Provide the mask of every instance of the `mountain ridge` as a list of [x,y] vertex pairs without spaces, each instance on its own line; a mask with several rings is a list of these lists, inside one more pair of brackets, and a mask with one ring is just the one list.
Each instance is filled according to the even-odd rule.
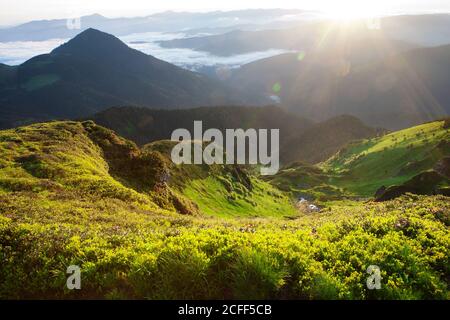
[[[300,14],[306,12],[302,10],[284,9],[267,9],[255,10],[252,9],[248,10],[206,12],[163,12],[145,16],[109,18],[98,14],[94,14],[83,16],[70,16],[60,19],[36,20],[23,23],[15,26],[11,26],[0,29],[0,42],[21,41],[43,41],[51,39],[61,39],[70,38],[87,28],[101,29],[116,36],[121,36],[135,33],[150,32],[178,32],[179,30],[208,28],[213,24],[217,27],[227,27],[237,23],[233,19],[238,18],[246,24],[251,23],[255,24],[254,27],[258,26],[258,22],[267,22],[274,17],[280,17],[286,14]],[[80,18],[80,30],[67,28],[67,21],[72,18]]]
[[[435,119],[450,114],[449,104],[450,96],[445,87],[449,81],[450,67],[450,45],[431,48],[420,48],[409,51],[383,56],[377,59],[369,59],[368,63],[364,62],[354,62],[365,57],[364,51],[357,51],[357,56],[353,59],[344,53],[338,54],[334,51],[321,55],[284,54],[251,63],[234,72],[228,81],[232,85],[243,88],[253,94],[277,95],[282,106],[289,110],[318,121],[342,114],[352,114],[372,126],[390,129],[399,129]],[[280,88],[277,92],[272,91],[275,84]]]
[[[379,134],[384,130],[367,127],[361,120],[352,116],[346,115],[336,117],[323,122],[316,123],[289,112],[279,107],[206,107],[182,110],[154,110],[130,107],[110,108],[89,118],[100,125],[111,129],[140,145],[163,139],[170,139],[172,131],[178,128],[185,128],[192,132],[194,120],[203,120],[203,129],[216,128],[223,131],[230,128],[255,129],[280,129],[280,160],[284,165],[290,162],[301,161],[313,163],[325,161],[342,147],[351,141],[373,137]],[[322,148],[317,148],[318,144]]]
[[188,48],[200,51],[206,51],[213,54],[226,56],[234,54],[241,54],[253,51],[261,51],[270,49],[303,50],[308,51],[324,42],[337,40],[342,36],[342,32],[357,32],[382,33],[391,41],[400,41],[412,44],[416,46],[436,46],[450,43],[450,14],[430,14],[387,16],[371,20],[360,19],[350,23],[350,27],[345,23],[341,25],[332,21],[322,20],[310,22],[305,22],[280,30],[265,28],[267,30],[252,30],[237,32],[231,31],[224,34],[205,36],[198,36],[189,38],[161,41],[160,45],[167,48]]
[[[120,105],[131,105],[162,108],[183,108],[202,105],[240,104],[246,101],[243,94],[203,75],[183,69],[128,47],[112,35],[93,29],[88,29],[50,53],[33,57],[21,65],[0,73],[0,113],[3,119],[0,127],[20,125],[22,119],[33,118],[38,121],[53,119],[64,119],[87,116],[108,107]],[[14,115],[22,113],[23,117]]]

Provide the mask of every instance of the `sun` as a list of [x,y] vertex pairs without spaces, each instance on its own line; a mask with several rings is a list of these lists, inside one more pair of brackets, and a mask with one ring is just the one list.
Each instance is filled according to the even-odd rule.
[[381,14],[382,7],[379,4],[384,2],[381,0],[377,2],[373,1],[351,0],[346,0],[342,1],[333,1],[327,2],[327,6],[323,6],[322,10],[327,18],[338,20],[352,20],[372,18]]

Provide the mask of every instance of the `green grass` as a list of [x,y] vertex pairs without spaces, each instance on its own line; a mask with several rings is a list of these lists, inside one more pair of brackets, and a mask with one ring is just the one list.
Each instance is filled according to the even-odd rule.
[[200,210],[212,216],[229,217],[241,217],[250,216],[259,217],[272,216],[276,217],[293,216],[297,214],[291,199],[268,183],[255,179],[252,180],[253,190],[250,192],[244,188],[238,185],[233,187],[228,191],[222,182],[216,177],[209,177],[204,179],[193,180],[184,190],[184,194],[198,204]]
[[[319,212],[310,215],[293,211],[288,194],[252,174],[252,169],[238,166],[175,166],[167,157],[172,143],[162,141],[139,149],[136,145],[91,122],[54,122],[0,131],[0,299],[29,298],[79,299],[83,298],[132,299],[448,299],[449,295],[450,203],[447,197],[406,195],[394,200],[381,203],[346,200],[337,197]],[[320,168],[295,166],[276,178],[280,184],[296,179],[306,172],[309,176],[305,184],[296,187],[321,194],[319,187],[326,188],[329,177]],[[74,264],[81,267],[82,290],[69,291],[65,286],[67,266]],[[371,264],[381,268],[382,289],[373,291],[366,288],[367,268]]]
[[279,174],[270,178],[271,183],[277,187],[295,194],[309,196],[320,202],[326,202],[346,198],[366,198],[373,197],[376,191],[382,186],[388,187],[395,185],[401,185],[420,173],[431,169],[439,160],[450,155],[450,129],[445,128],[445,121],[436,121],[388,134],[384,136],[351,143],[328,160],[316,166],[305,165],[297,163],[281,170]]
[[2,151],[2,158],[3,164],[0,168],[0,189],[7,191],[50,191],[70,192],[96,197],[108,197],[115,198],[158,208],[148,197],[132,189],[125,186],[110,175],[108,162],[103,158],[103,152],[100,147],[91,140],[82,124],[77,122],[56,122],[45,124],[39,124],[0,132],[0,147]]
[[[448,299],[449,252],[450,242],[448,227],[449,201],[446,197],[411,196],[384,203],[350,203],[338,205],[315,215],[305,215],[295,219],[265,218],[251,219],[241,218],[229,219],[161,214],[126,206],[126,202],[100,199],[94,203],[83,199],[65,199],[56,194],[36,195],[21,192],[13,194],[0,194],[0,256],[3,265],[0,271],[0,298],[88,298],[209,299],[238,298],[273,299]],[[80,266],[82,271],[82,289],[73,291],[65,289],[66,267],[73,264]],[[368,265],[377,265],[381,268],[382,289],[371,291],[365,285]]]
[[[176,166],[169,162],[170,179],[168,181],[169,185],[195,203],[203,213],[211,216],[230,217],[247,217],[270,216],[276,217],[293,216],[297,214],[294,203],[289,194],[279,190],[267,182],[263,181],[256,176],[257,168],[247,166],[207,165],[180,165]],[[143,147],[145,151],[158,151],[169,159],[171,148],[176,144],[169,141],[159,141]]]
[[[450,155],[450,148],[447,143],[450,139],[450,130],[444,128],[444,121],[436,121],[392,133],[379,138],[375,138],[351,145],[323,164],[322,168],[327,172],[337,176],[331,181],[335,185],[357,195],[370,196],[380,187],[401,184],[421,172],[432,168],[435,163],[444,156]],[[448,145],[440,147],[439,143],[446,143]]]
[[[199,208],[201,213],[220,216],[288,216],[297,214],[288,196],[254,176],[246,169],[233,166],[207,166],[195,165],[175,166],[169,159],[172,142],[162,142],[144,147],[142,151],[131,142],[117,136],[111,131],[102,128],[90,122],[53,122],[4,131],[0,133],[0,149],[3,155],[0,167],[0,189],[7,191],[42,191],[47,189],[86,194],[93,197],[106,197],[124,200],[152,207],[155,211],[160,208],[172,211],[182,211],[186,213],[197,213]],[[171,178],[166,182],[160,181],[165,175]]]

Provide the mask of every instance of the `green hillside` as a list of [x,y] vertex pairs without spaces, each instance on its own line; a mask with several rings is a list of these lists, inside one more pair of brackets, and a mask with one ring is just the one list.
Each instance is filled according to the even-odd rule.
[[[449,121],[442,120],[428,123],[392,133],[379,137],[357,141],[349,144],[328,160],[316,166],[295,163],[287,167],[270,179],[273,184],[284,190],[325,201],[330,200],[337,200],[343,197],[357,198],[362,197],[373,197],[378,189],[382,187],[399,186],[425,172],[433,169],[450,156],[450,136]],[[445,188],[449,186],[448,175],[439,171],[432,187]],[[422,191],[426,193],[431,191],[427,189]]]
[[389,186],[403,183],[423,171],[432,169],[439,160],[450,155],[450,129],[447,121],[435,121],[396,132],[377,138],[370,139],[359,143],[352,144],[324,163],[323,168],[326,172],[330,172],[337,176],[333,183],[348,190],[353,193],[363,195],[372,195],[381,186]]
[[[91,298],[126,299],[448,299],[450,238],[448,232],[450,207],[448,197],[407,195],[383,203],[348,201],[322,208],[319,212],[309,213],[294,210],[288,195],[252,174],[253,168],[237,166],[174,166],[167,157],[173,142],[161,141],[140,147],[91,121],[42,123],[0,132],[0,299],[28,298],[81,299]],[[68,265],[77,265],[81,267],[82,290],[67,290],[66,285]],[[381,290],[369,290],[366,285],[367,267],[375,264],[381,269],[382,285]],[[328,179],[321,169],[313,166],[292,166],[311,173],[311,183]],[[334,159],[326,164],[329,168],[346,169]],[[431,123],[433,133],[439,134],[443,129]]]
[[112,198],[135,204],[139,209],[160,211],[164,209],[187,214],[205,213],[223,216],[273,216],[294,215],[295,211],[289,198],[278,191],[268,183],[260,180],[247,169],[236,166],[174,165],[170,159],[170,151],[173,144],[169,141],[146,146],[141,150],[133,143],[118,136],[111,131],[89,121],[83,122],[55,122],[28,126],[1,132],[0,190],[4,192],[17,192],[34,191],[48,199],[47,194],[70,194],[73,199],[82,196],[94,202],[98,199]]
[[212,216],[229,217],[261,217],[268,216],[279,217],[296,215],[296,211],[288,194],[284,194],[267,182],[260,180],[257,176],[257,169],[248,166],[222,165],[175,165],[170,162],[170,152],[175,143],[170,141],[157,141],[142,147],[145,152],[156,152],[162,155],[167,159],[167,185],[176,190],[194,203],[202,213]]

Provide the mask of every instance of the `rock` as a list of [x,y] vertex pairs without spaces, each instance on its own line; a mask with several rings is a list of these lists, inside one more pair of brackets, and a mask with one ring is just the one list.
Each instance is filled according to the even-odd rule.
[[446,118],[444,124],[443,128],[446,129],[450,128],[450,118]]
[[382,186],[378,189],[377,190],[375,193],[375,198],[378,198],[383,195],[386,190],[386,187],[384,185]]
[[441,184],[450,183],[449,179],[444,176],[433,170],[423,172],[415,176],[401,185],[388,187],[385,191],[377,195],[378,191],[375,196],[375,201],[384,201],[391,200],[400,196],[406,193],[410,193],[422,195],[426,195],[441,194],[439,190],[445,190],[446,188],[439,187]]
[[440,174],[448,178],[450,178],[450,157],[446,157],[438,161],[434,167],[434,170]]
[[320,208],[314,204],[311,203],[307,200],[303,198],[302,198],[297,202],[296,207],[299,211],[307,213],[317,212],[320,211]]

